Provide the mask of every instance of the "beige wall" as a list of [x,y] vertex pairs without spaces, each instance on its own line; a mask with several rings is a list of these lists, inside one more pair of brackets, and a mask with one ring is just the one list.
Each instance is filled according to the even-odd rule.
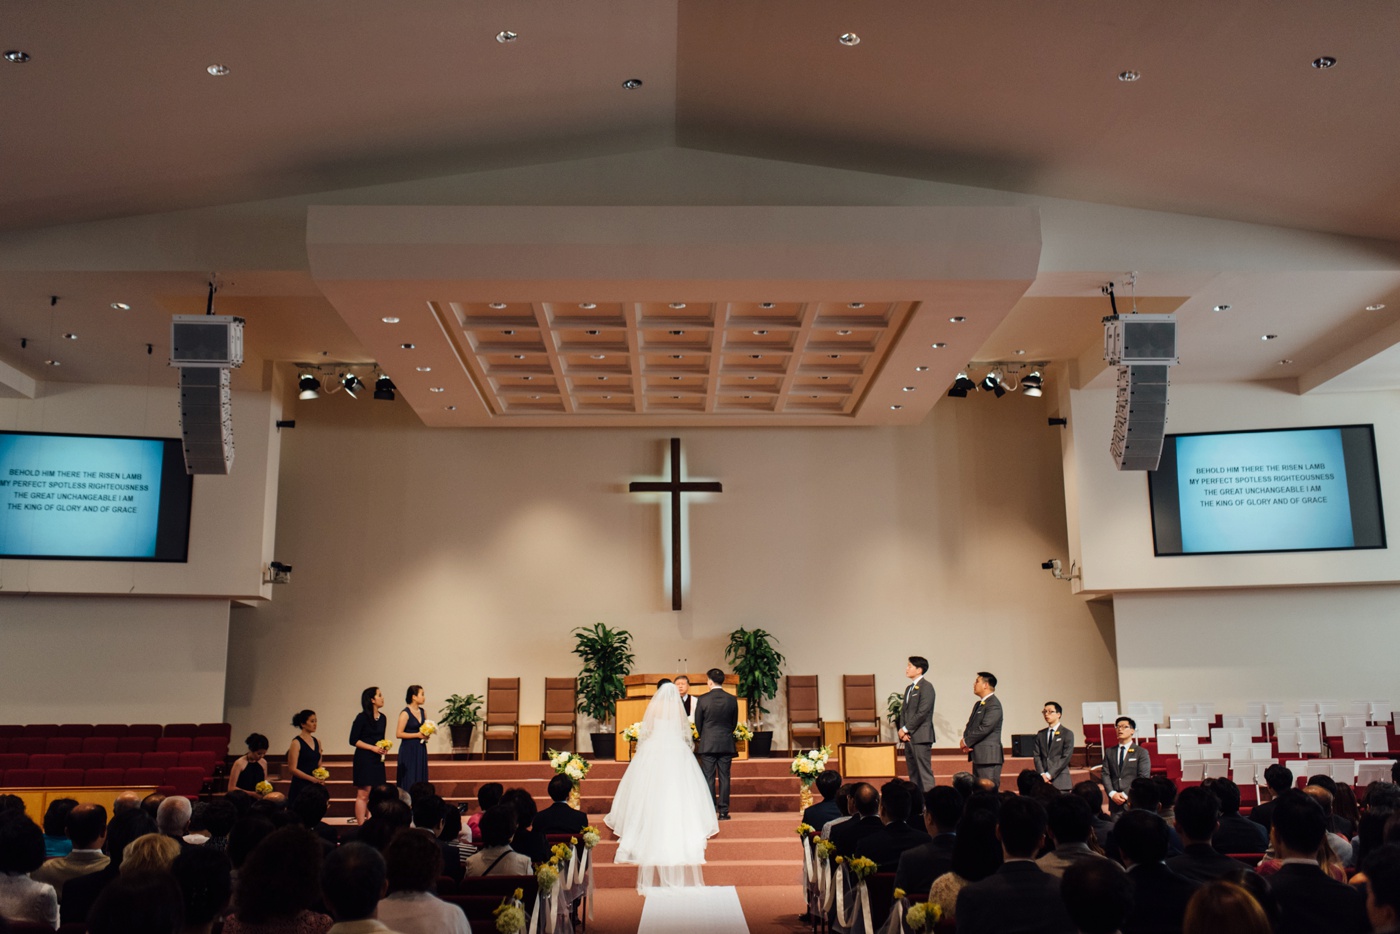
[[544,676],[576,673],[570,629],[600,620],[634,633],[639,671],[670,671],[682,658],[693,671],[721,663],[728,632],[738,626],[766,628],[777,636],[791,672],[820,674],[824,716],[841,718],[840,674],[875,672],[880,696],[901,689],[905,655],[927,654],[939,696],[936,720],[942,743],[954,745],[970,705],[973,672],[990,667],[1001,679],[1009,732],[1035,729],[1042,700],[1053,695],[1077,713],[1079,701],[1116,695],[1116,674],[1101,620],[1038,564],[1065,551],[1063,498],[1056,432],[1046,427],[1043,403],[1025,398],[950,400],[915,428],[820,430],[702,430],[682,432],[688,476],[722,480],[725,491],[689,508],[690,589],[682,613],[671,612],[664,584],[660,505],[624,491],[629,480],[661,473],[667,431],[425,430],[401,407],[335,397],[300,406],[296,431],[284,435],[277,554],[296,569],[270,605],[234,612],[231,625],[228,712],[236,731],[290,732],[290,714],[306,705],[318,711],[328,749],[340,752],[363,685],[381,685],[394,713],[407,683],[424,683],[434,712],[447,693],[483,692],[487,676],[522,676],[524,718],[540,717]]

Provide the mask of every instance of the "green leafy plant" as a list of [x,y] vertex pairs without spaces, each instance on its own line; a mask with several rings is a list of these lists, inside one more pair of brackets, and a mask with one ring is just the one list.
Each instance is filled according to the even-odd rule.
[[750,718],[756,727],[762,724],[762,714],[768,712],[763,702],[776,696],[784,658],[772,644],[777,640],[770,633],[758,628],[747,630],[742,627],[730,633],[730,641],[725,650],[725,659],[732,666],[739,681],[737,693],[747,699]]
[[577,711],[593,719],[606,728],[613,718],[617,701],[625,696],[624,678],[630,673],[634,661],[631,633],[621,629],[612,629],[600,622],[590,628],[580,627],[573,630],[576,642],[573,652],[584,664],[577,677]]
[[482,720],[481,707],[485,700],[478,695],[470,694],[463,696],[456,693],[446,698],[444,707],[440,711],[439,724],[449,726],[456,725],[475,724]]
[[903,700],[903,695],[898,692],[892,692],[887,699],[887,711],[890,722],[896,725],[902,712]]

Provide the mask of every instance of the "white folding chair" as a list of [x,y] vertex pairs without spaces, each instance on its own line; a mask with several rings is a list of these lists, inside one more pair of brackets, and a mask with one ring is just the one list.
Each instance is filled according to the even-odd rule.
[[1391,782],[1391,770],[1396,760],[1362,760],[1357,762],[1357,782],[1359,786],[1365,787],[1376,781]]

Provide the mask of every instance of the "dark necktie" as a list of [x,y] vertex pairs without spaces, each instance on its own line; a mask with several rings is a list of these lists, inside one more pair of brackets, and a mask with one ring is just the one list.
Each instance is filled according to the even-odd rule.
[[1120,776],[1122,776],[1125,759],[1126,747],[1119,745],[1119,754],[1117,770]]

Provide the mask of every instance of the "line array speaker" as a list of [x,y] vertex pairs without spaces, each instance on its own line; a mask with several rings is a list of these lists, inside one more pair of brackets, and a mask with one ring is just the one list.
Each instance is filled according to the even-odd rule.
[[1119,367],[1117,383],[1117,402],[1110,451],[1119,470],[1156,470],[1161,457],[1167,419],[1168,365],[1131,365]]
[[231,405],[230,372],[227,368],[196,367],[180,367],[181,431],[187,474],[228,474],[234,458],[234,447]]

